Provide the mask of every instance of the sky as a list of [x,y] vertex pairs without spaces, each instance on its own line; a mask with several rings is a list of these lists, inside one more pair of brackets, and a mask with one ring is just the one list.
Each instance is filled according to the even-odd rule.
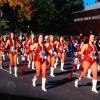
[[93,4],[94,4],[98,1],[96,0],[84,0],[84,6],[90,5]]

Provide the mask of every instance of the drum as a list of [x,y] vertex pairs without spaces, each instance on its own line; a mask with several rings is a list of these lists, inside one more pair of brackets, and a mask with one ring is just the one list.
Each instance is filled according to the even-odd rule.
[[26,58],[23,54],[21,57],[21,61],[24,62],[26,61]]

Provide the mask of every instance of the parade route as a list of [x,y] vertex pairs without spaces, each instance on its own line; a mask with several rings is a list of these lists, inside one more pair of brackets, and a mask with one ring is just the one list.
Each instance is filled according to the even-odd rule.
[[[35,72],[31,69],[29,69],[27,68],[23,76],[20,76],[16,77],[12,74],[9,74],[9,69],[8,71],[7,64],[5,68],[4,66],[3,69],[0,69],[0,100],[8,99],[9,100],[19,100],[17,99],[22,98],[26,100],[34,99],[51,100],[85,100],[99,100],[100,98],[100,93],[96,94],[91,91],[91,85],[92,87],[91,80],[87,78],[83,79],[82,80],[79,85],[79,88],[77,88],[74,86],[74,82],[78,74],[78,73],[76,70],[73,75],[73,79],[71,81],[68,79],[71,65],[71,61],[69,59],[65,64],[64,69],[65,67],[66,71],[63,71],[59,70],[60,68],[59,64],[58,66],[55,70],[55,76],[54,78],[49,76],[50,71],[48,68],[47,73],[47,78],[46,87],[48,91],[46,92],[42,91],[41,88],[41,77],[39,78],[37,82],[37,86],[35,87],[32,86],[32,78]],[[100,92],[100,81],[98,81],[98,85],[97,88],[99,92]],[[21,66],[19,64],[18,69],[19,71]],[[99,76],[99,71],[98,74]]]

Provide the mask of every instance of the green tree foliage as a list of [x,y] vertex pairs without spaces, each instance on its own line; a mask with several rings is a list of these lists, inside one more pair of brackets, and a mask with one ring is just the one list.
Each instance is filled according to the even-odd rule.
[[[1,5],[3,9],[4,7],[4,13],[12,13],[10,11],[13,10],[14,14],[15,15],[15,10],[17,13],[17,17],[20,17],[23,18],[27,20],[31,20],[32,16],[32,14],[34,10],[32,10],[32,0],[0,0],[0,7]],[[11,10],[9,11],[8,11],[9,8]],[[5,17],[7,17],[6,15]],[[15,17],[16,17],[16,16],[13,16]]]
[[[3,7],[4,12],[3,16],[7,19],[11,21],[16,21],[13,23],[19,23],[18,25],[14,25],[18,28],[19,28],[25,25],[27,26],[28,24],[34,32],[34,30],[38,32],[51,32],[49,33],[60,32],[58,33],[69,31],[72,17],[72,12],[78,11],[83,9],[83,4],[82,0],[0,0],[0,5],[2,9]],[[25,28],[26,27],[22,28],[25,29]]]
[[[5,20],[4,19],[8,21],[10,23],[6,23],[4,24],[9,24],[10,31],[11,30],[21,30],[22,28],[22,26],[24,30],[25,29],[27,28],[23,27],[24,25],[25,27],[25,24],[31,21],[33,16],[34,16],[34,12],[37,10],[35,8],[37,7],[34,7],[34,1],[32,0],[0,0],[0,9],[3,13],[2,18],[1,16],[1,20]],[[3,26],[4,28],[4,25]]]
[[37,17],[38,28],[37,30],[44,32],[65,32],[69,30],[69,27],[71,23],[71,16],[72,12],[78,11],[83,9],[83,2],[80,0],[38,0],[37,5],[38,5],[37,8],[38,8]]

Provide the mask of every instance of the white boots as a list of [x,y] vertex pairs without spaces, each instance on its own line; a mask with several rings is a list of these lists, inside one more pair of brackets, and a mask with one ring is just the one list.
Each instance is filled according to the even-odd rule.
[[75,87],[78,87],[79,81],[82,79],[80,77],[74,81],[76,82],[74,83]]
[[17,64],[19,64],[19,56],[17,59]]
[[[96,90],[97,84],[97,80],[92,80],[92,91],[96,93],[98,93],[97,88]],[[74,83],[75,87],[78,87],[79,81],[82,79],[80,78],[75,80],[75,85]]]
[[17,67],[14,67],[14,74],[16,78],[17,76]]
[[5,54],[3,54],[2,57],[3,57],[3,61],[5,61]]
[[66,71],[64,69],[64,63],[61,62],[61,66],[60,70],[62,71]]
[[54,69],[55,68],[51,67],[50,75],[51,77],[55,77],[54,73]]
[[74,84],[76,88],[77,87],[78,87],[79,80],[77,79],[76,79]]
[[57,68],[58,60],[58,58],[56,58],[56,61],[54,65],[54,68]]
[[0,61],[0,69],[2,69],[2,61]]
[[9,66],[9,74],[12,74],[12,68],[13,67]]
[[0,65],[0,69],[2,69],[2,65]]
[[34,65],[35,67],[34,61],[32,61],[32,67],[33,71],[35,69]]
[[33,87],[36,87],[36,82],[37,78],[34,76],[33,80],[32,78],[32,83]]
[[80,66],[80,64],[77,64],[77,70],[79,70]]
[[[35,66],[34,68],[35,64],[33,60],[32,62],[32,69],[35,70]],[[29,60],[28,64],[28,68],[30,68],[31,66],[31,61]]]
[[87,75],[88,76],[86,77],[91,79],[92,78],[91,75],[91,69],[88,69]]
[[55,63],[54,66],[55,70],[57,67],[57,63]]
[[92,80],[92,91],[96,93],[98,93],[97,88],[96,90],[97,84],[97,80]]
[[43,91],[47,91],[46,86],[45,88],[46,82],[46,78],[42,78],[42,89]]
[[[46,78],[42,78],[42,87],[41,87],[43,91],[47,91],[46,86],[45,88],[46,82]],[[33,80],[32,78],[32,83],[33,87],[36,87],[36,82],[37,78],[34,76]]]
[[31,63],[30,59],[28,63],[28,68],[30,68],[31,64]]
[[[14,74],[16,78],[17,76],[17,67],[14,67]],[[12,68],[13,67],[9,66],[9,74],[12,74]]]
[[100,72],[100,65],[98,65],[98,69]]

